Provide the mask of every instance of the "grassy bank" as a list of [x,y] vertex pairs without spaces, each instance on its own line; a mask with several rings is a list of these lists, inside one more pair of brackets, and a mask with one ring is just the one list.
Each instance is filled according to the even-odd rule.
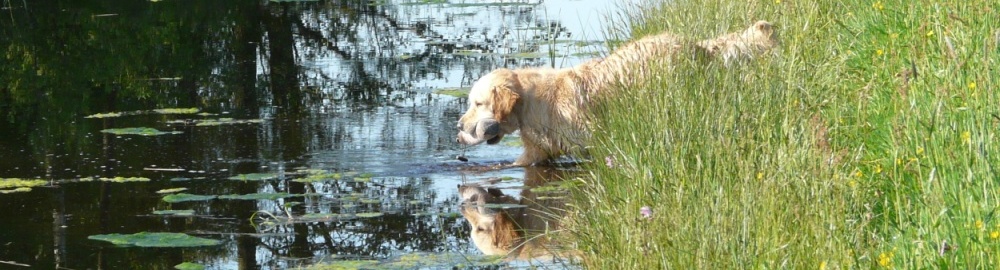
[[[745,65],[730,67],[682,62],[685,67],[623,88],[624,95],[601,102],[596,112],[592,171],[585,188],[576,195],[570,229],[583,253],[586,266],[596,269],[729,268],[793,268],[797,269],[986,267],[1000,264],[1000,222],[996,211],[1000,203],[1000,96],[997,92],[1000,57],[1000,5],[993,1],[766,1],[762,2],[673,0],[633,10],[620,30],[636,38],[665,31],[700,39],[739,30],[759,19],[771,21],[779,28],[782,47],[773,54]],[[650,219],[639,215],[643,205],[653,210]]]

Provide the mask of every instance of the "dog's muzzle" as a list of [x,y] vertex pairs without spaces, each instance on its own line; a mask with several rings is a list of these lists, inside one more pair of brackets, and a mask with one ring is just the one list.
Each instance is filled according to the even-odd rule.
[[477,121],[475,125],[469,125],[459,132],[457,140],[459,143],[467,145],[474,145],[479,144],[485,141],[489,144],[495,144],[499,142],[502,137],[500,133],[500,123],[494,119],[482,119]]

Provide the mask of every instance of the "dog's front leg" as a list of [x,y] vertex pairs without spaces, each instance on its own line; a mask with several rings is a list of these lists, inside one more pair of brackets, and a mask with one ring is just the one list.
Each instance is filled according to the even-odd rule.
[[550,157],[547,152],[540,149],[536,147],[531,147],[526,142],[524,153],[511,165],[516,166],[532,166],[537,164],[543,162],[547,161]]

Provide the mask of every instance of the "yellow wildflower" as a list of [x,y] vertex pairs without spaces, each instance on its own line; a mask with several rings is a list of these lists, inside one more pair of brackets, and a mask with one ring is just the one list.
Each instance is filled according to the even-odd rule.
[[872,5],[873,7],[874,8],[880,11],[884,9],[884,6],[879,0]]
[[976,229],[982,229],[984,224],[982,220],[977,220],[976,219],[975,224]]
[[864,176],[863,172],[861,170],[857,170],[854,175],[856,176],[854,177],[860,178]]
[[882,172],[882,168],[881,164],[876,164],[874,168],[874,173],[877,174],[881,173]]
[[782,1],[780,0],[775,0],[775,4],[781,4]]
[[992,231],[990,234],[990,238],[995,240],[996,239],[1000,238],[1000,231]]
[[964,144],[969,144],[971,143],[971,135],[970,131],[965,131],[961,134],[961,138]]
[[822,261],[819,266],[819,268],[820,270],[824,270],[826,269],[826,265],[827,265],[826,261]]
[[758,172],[756,175],[756,179],[759,180],[761,180],[762,179],[764,175],[763,172]]
[[924,148],[922,147],[918,147],[916,150],[916,154],[918,155],[922,155],[924,152]]
[[887,268],[892,266],[892,261],[891,261],[894,253],[891,252],[887,253],[881,253],[879,254],[878,263],[880,266],[887,267]]
[[882,49],[878,49],[876,52],[877,57],[878,56],[882,56],[884,52]]
[[927,32],[926,35],[928,37],[932,37],[934,34],[934,32],[935,31],[931,30]]
[[972,90],[976,89],[977,85],[975,82],[971,82],[968,84],[968,88],[971,90]]

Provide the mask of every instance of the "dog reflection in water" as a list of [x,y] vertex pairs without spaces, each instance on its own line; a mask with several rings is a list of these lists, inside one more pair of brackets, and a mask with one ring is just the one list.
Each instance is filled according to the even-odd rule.
[[[541,199],[529,189],[552,179],[559,179],[558,170],[550,168],[526,168],[525,188],[521,193],[521,199],[506,195],[500,189],[484,186],[484,184],[464,184],[457,187],[462,198],[461,213],[471,227],[471,237],[475,246],[486,255],[506,255],[508,260],[527,260],[547,262],[566,262],[576,256],[562,247],[553,242],[549,234],[558,229],[559,223],[562,214],[555,209],[564,209],[564,201],[545,198]],[[487,204],[520,205],[525,207],[500,208],[487,207]]]

